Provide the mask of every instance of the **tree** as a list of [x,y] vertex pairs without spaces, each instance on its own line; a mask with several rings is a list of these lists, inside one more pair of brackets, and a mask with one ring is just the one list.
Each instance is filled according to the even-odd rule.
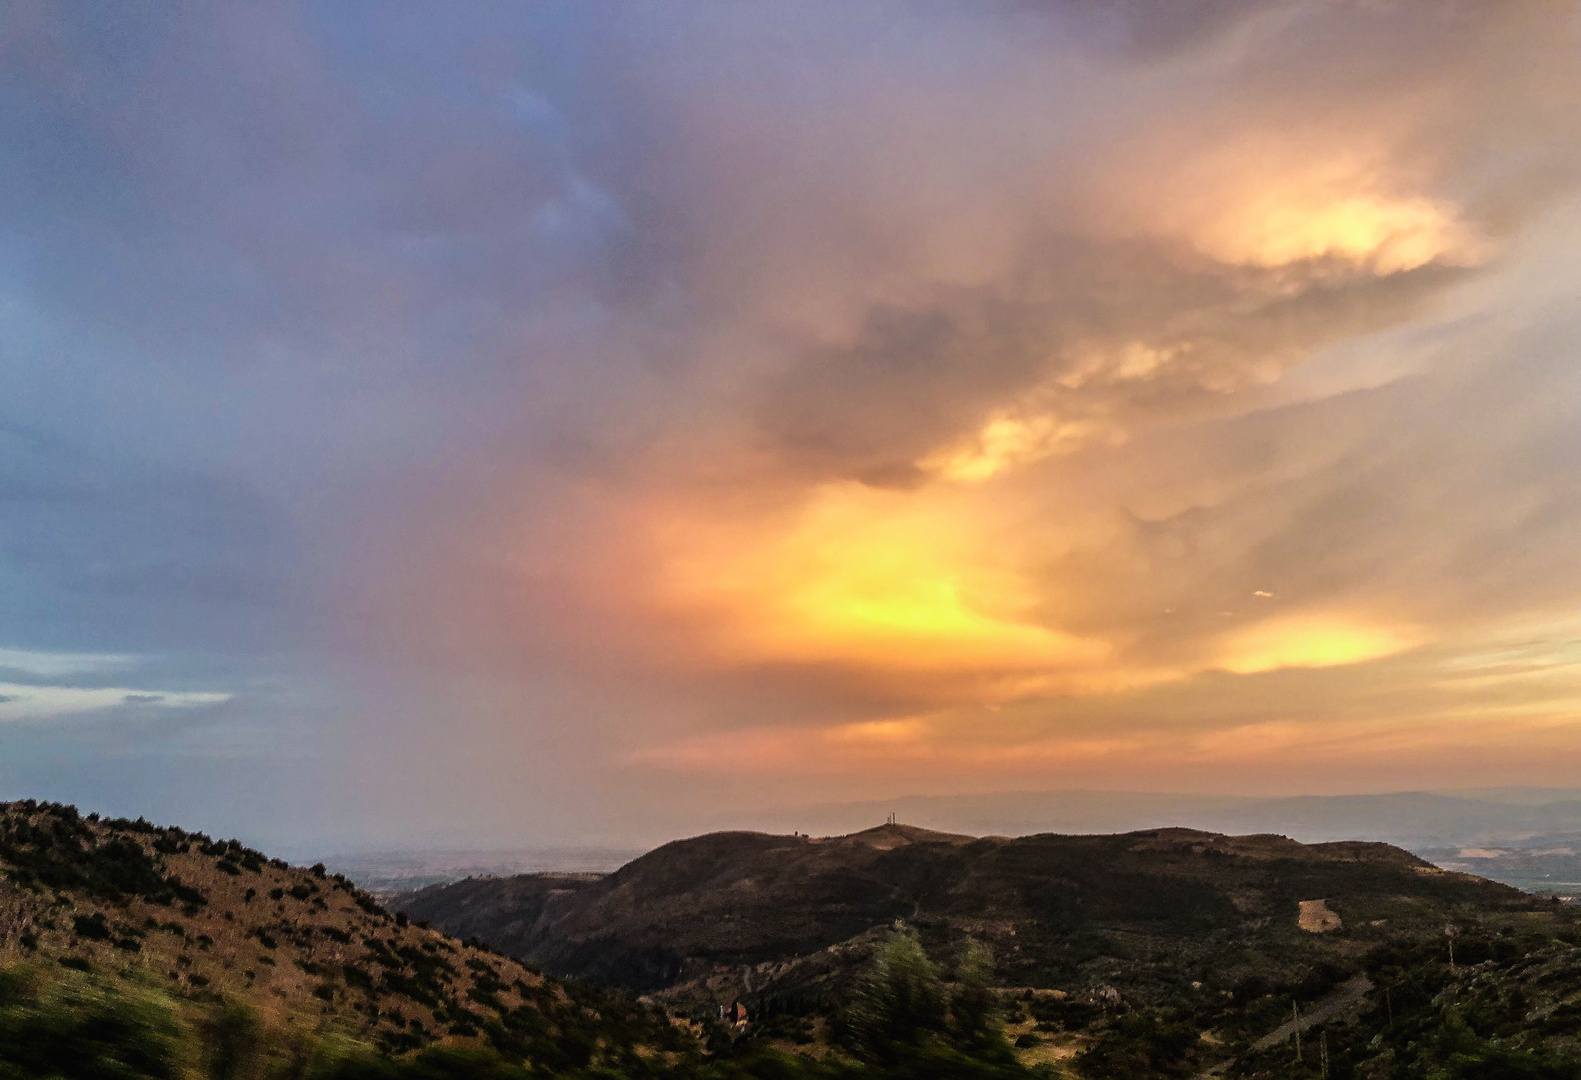
[[952,996],[950,1009],[956,1038],[966,1046],[981,1047],[997,1042],[1000,1034],[1000,1018],[997,998],[992,989],[993,966],[991,953],[977,941],[969,940],[957,966],[955,991]]
[[858,1049],[870,1056],[887,1057],[896,1046],[916,1046],[942,1035],[945,1025],[945,996],[937,968],[927,956],[914,931],[899,923],[877,952],[871,967],[862,977],[850,1005],[850,1027]]

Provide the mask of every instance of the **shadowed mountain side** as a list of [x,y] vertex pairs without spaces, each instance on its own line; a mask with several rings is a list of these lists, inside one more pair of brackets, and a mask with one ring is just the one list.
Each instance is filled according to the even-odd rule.
[[[1346,842],[1304,845],[1280,836],[1228,836],[1178,828],[1105,836],[967,837],[889,824],[848,836],[820,839],[741,832],[711,834],[665,845],[601,879],[540,876],[472,880],[398,896],[395,907],[462,936],[479,936],[501,950],[558,971],[679,998],[722,1000],[741,994],[837,995],[866,954],[870,932],[901,919],[919,928],[931,951],[953,956],[969,937],[990,947],[1003,984],[1068,990],[1154,981],[1160,971],[1202,980],[1211,972],[1294,967],[1357,954],[1392,935],[1437,934],[1458,910],[1538,911],[1544,906],[1516,890],[1467,875],[1447,873],[1402,850],[1378,843]],[[1316,935],[1298,927],[1302,902],[1323,898],[1341,929]]]

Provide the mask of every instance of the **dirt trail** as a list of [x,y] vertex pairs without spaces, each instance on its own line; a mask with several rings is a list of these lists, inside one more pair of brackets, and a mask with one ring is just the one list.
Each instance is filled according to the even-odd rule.
[[[1288,1021],[1252,1044],[1251,1051],[1263,1051],[1290,1039],[1297,1030],[1304,1032],[1313,1026],[1325,1022],[1357,1005],[1375,988],[1365,974],[1360,974],[1343,984],[1331,994],[1312,1005],[1296,1020]],[[1230,1067],[1236,1059],[1231,1058],[1217,1064],[1198,1074],[1198,1080],[1220,1075]]]

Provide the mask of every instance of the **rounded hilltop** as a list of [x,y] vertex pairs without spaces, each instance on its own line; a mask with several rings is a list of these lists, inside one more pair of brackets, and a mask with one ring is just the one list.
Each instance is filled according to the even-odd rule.
[[[597,979],[678,1003],[721,1003],[747,992],[803,998],[839,996],[867,960],[873,939],[900,920],[917,929],[927,947],[950,953],[969,937],[991,951],[1000,985],[1083,993],[1091,984],[1145,987],[1186,963],[1230,977],[1235,971],[1343,962],[1398,937],[1434,933],[1458,910],[1541,914],[1545,904],[1512,888],[1438,869],[1399,848],[1373,843],[1305,844],[1276,835],[1234,836],[1176,827],[1107,835],[969,836],[888,822],[856,833],[820,838],[739,831],[713,833],[670,842],[593,881],[538,874],[435,886],[392,899],[392,905],[462,935],[474,935],[556,973]],[[1343,929],[1316,937],[1300,928],[1301,904],[1322,898]]]

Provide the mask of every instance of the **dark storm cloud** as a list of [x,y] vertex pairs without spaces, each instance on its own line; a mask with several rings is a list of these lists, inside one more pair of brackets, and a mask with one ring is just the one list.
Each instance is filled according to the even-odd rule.
[[12,427],[0,429],[0,556],[10,581],[0,623],[0,635],[7,643],[69,650],[217,646],[226,641],[244,648],[266,645],[278,631],[278,609],[287,597],[286,581],[295,552],[283,521],[246,487],[200,472],[101,458],[39,432]]
[[[154,423],[188,409],[168,437],[187,435],[207,458],[251,451],[289,457],[287,442],[338,465],[361,449],[344,429],[332,440],[323,429],[366,410],[402,424],[425,449],[455,436],[456,416],[503,390],[530,407],[525,390],[543,349],[600,324],[610,249],[621,241],[622,212],[596,180],[582,174],[555,129],[555,108],[517,81],[531,72],[474,70],[432,58],[392,77],[393,55],[336,56],[336,39],[370,37],[398,57],[411,44],[370,15],[337,29],[333,16],[263,9],[198,7],[63,25],[67,17],[46,8],[38,17],[61,54],[30,78],[14,76],[8,139],[15,148],[3,193],[26,212],[13,219],[8,247],[26,299],[17,316],[40,323],[49,347],[79,372],[69,386],[44,387],[93,399],[105,369],[119,374],[119,389],[145,390]],[[451,44],[462,57],[489,34],[476,26]],[[121,421],[117,433],[158,443],[158,433]],[[126,387],[129,372],[146,377],[146,387]]]

